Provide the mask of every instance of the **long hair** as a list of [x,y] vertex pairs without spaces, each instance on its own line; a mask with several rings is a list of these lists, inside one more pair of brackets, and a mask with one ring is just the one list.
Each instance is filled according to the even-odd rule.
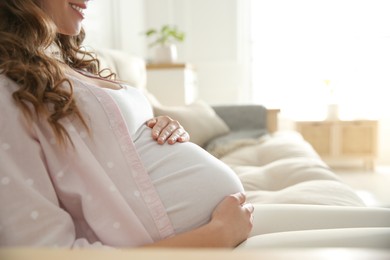
[[95,55],[81,48],[85,35],[83,29],[78,36],[70,36],[58,34],[56,26],[49,16],[41,9],[39,0],[1,0],[0,7],[0,72],[18,84],[19,89],[13,93],[13,98],[30,123],[35,118],[44,118],[50,125],[58,141],[63,144],[71,140],[69,134],[60,122],[60,119],[71,116],[77,117],[88,130],[87,125],[80,112],[73,97],[73,89],[72,82],[66,77],[57,60],[46,53],[45,50],[54,43],[60,48],[63,62],[73,68],[86,71],[99,76],[99,63]]

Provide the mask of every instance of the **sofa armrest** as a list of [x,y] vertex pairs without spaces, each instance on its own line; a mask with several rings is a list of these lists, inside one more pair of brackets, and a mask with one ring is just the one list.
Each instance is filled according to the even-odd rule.
[[231,131],[253,130],[266,129],[267,127],[267,110],[264,106],[260,105],[219,105],[217,106],[212,106],[218,116],[226,122]]
[[212,106],[217,115],[225,122],[230,129],[229,133],[212,139],[203,147],[209,152],[218,158],[231,151],[239,147],[247,145],[257,141],[260,137],[269,133],[267,126],[268,121],[267,117],[268,111],[264,106],[260,105],[220,105],[216,106]]
[[212,107],[220,118],[222,118],[232,131],[251,130],[257,130],[262,129],[267,130],[270,134],[278,130],[278,113],[281,111],[278,109],[268,109],[261,105],[217,105]]

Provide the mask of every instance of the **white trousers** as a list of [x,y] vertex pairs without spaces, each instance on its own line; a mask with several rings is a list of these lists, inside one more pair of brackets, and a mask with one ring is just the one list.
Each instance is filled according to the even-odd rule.
[[390,209],[386,208],[378,208],[339,206],[302,205],[260,204],[255,204],[254,219],[254,227],[251,233],[250,238],[237,247],[237,249],[244,249],[282,247],[362,247],[390,249]]

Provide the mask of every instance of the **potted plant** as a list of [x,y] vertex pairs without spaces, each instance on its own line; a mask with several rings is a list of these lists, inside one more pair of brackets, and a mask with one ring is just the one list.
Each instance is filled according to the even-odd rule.
[[185,33],[181,31],[180,32],[176,26],[167,25],[163,25],[160,29],[151,28],[144,33],[145,36],[150,39],[149,48],[154,48],[154,53],[153,62],[158,63],[174,63],[177,59],[177,52],[176,43],[184,41],[185,37]]
[[330,121],[338,120],[339,116],[339,106],[336,99],[337,98],[336,96],[335,89],[332,83],[332,86],[331,84],[331,80],[324,80],[326,87],[329,91],[329,98],[327,108],[327,120],[332,120]]

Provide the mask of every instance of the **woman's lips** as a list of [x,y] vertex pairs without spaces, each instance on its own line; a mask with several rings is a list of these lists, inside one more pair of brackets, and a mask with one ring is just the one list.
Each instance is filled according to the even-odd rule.
[[71,3],[70,5],[72,8],[73,9],[76,11],[84,18],[85,14],[84,15],[84,11],[86,7],[85,5],[81,5],[80,3],[80,5]]

